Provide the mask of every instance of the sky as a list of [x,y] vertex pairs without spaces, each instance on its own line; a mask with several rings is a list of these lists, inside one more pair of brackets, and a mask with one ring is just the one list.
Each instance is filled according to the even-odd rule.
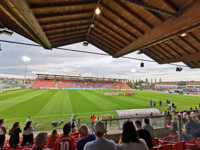
[[[36,47],[23,45],[11,44],[3,42],[0,42],[1,46],[0,57],[0,74],[24,75],[25,69],[25,63],[22,59],[23,56],[27,56],[31,58],[31,62],[28,62],[27,69],[27,76],[35,76],[35,72],[41,72],[62,73],[84,74],[98,76],[110,76],[114,77],[130,79],[138,79],[145,80],[146,78],[156,80],[162,79],[162,81],[186,81],[190,80],[199,81],[200,69],[191,69],[185,66],[181,72],[176,72],[176,66],[168,65],[161,65],[157,63],[144,62],[144,66],[142,69],[140,66],[141,61],[127,59],[121,58],[112,58],[112,56],[107,56],[87,54],[54,49],[50,50],[43,49],[42,47]],[[96,47],[90,44],[86,48],[81,41],[81,43],[72,44],[72,45],[63,46],[63,48],[94,52],[100,53],[104,53],[103,51]],[[19,42],[30,43],[37,44],[32,41],[15,33],[12,36],[0,35],[0,40],[5,40]],[[139,55],[135,52],[124,56],[139,58],[142,59],[152,60],[152,59],[143,54]],[[136,69],[134,73],[130,72],[132,68]],[[182,63],[176,63],[178,64],[185,65]]]

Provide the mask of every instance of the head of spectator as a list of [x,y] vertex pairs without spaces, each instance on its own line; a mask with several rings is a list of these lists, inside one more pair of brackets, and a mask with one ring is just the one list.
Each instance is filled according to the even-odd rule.
[[86,125],[81,125],[78,130],[79,131],[81,136],[87,136],[89,133],[88,126]]
[[24,130],[28,130],[31,126],[32,122],[30,121],[29,120],[26,124],[26,127],[25,125]]
[[4,123],[4,119],[0,119],[0,125],[1,127]]
[[124,143],[135,142],[139,142],[138,134],[137,133],[134,125],[132,121],[127,121],[125,122],[124,122],[123,126],[122,141]]
[[136,128],[139,130],[142,129],[142,125],[141,121],[137,120],[138,121],[135,121]]
[[56,136],[57,134],[57,130],[55,128],[52,132],[52,135]]
[[63,128],[63,131],[64,135],[68,135],[71,131],[71,123],[69,122],[65,124]]
[[29,119],[32,117],[28,116]]
[[105,131],[105,126],[103,122],[101,121],[97,121],[95,124],[94,128],[94,132],[95,132],[97,138],[103,138]]
[[187,118],[188,121],[192,121],[193,120],[192,116],[188,115]]
[[149,119],[147,118],[144,119],[145,124],[149,124]]
[[48,139],[48,134],[44,132],[39,133],[36,137],[35,144],[36,147],[44,148],[46,146]]
[[196,118],[197,122],[200,122],[200,115],[196,115]]
[[12,125],[14,126],[10,129],[9,134],[14,134],[17,129],[17,128],[21,127],[19,126],[19,122],[16,122]]

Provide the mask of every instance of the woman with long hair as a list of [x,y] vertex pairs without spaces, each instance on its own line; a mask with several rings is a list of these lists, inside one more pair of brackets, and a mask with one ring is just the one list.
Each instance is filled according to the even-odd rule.
[[16,148],[18,145],[20,138],[19,133],[20,135],[21,130],[20,127],[19,122],[15,122],[13,126],[10,130],[9,133],[10,137],[9,144],[11,148]]
[[30,121],[29,120],[26,124],[25,128],[24,129],[23,136],[23,140],[21,144],[21,146],[23,146],[32,145],[33,143],[33,133],[35,126],[37,123],[34,124],[34,127],[31,127],[32,122]]
[[134,125],[132,121],[126,121],[125,123],[124,121],[123,128],[123,132],[120,139],[118,144],[119,146],[119,150],[149,150],[147,146],[147,145],[143,139],[139,139],[139,138]]

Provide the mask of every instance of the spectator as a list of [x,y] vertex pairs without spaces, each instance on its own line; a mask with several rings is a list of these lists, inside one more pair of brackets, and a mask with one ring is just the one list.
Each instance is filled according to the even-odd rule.
[[193,116],[195,116],[195,111],[193,111],[195,110],[191,111],[190,115]]
[[96,123],[95,122],[94,131],[96,135],[96,140],[86,143],[85,147],[84,145],[84,150],[117,150],[117,146],[114,142],[114,141],[106,139],[107,138],[104,138],[105,129],[104,124],[102,121],[98,121]]
[[20,127],[19,122],[15,122],[12,128],[10,129],[9,133],[10,137],[9,144],[11,148],[16,148],[18,145],[20,138],[19,133],[20,135],[21,131]]
[[86,143],[92,141],[96,139],[96,138],[95,134],[89,134],[88,126],[86,125],[81,125],[78,130],[79,130],[81,138],[77,143],[77,150],[83,150]]
[[0,119],[0,149],[3,149],[5,141],[6,128],[4,126],[3,128],[4,120],[5,119]]
[[198,115],[196,115],[196,119],[197,123],[199,123],[200,125],[200,114]]
[[187,116],[187,111],[185,109],[183,113],[183,118],[186,118]]
[[197,124],[194,120],[193,121],[191,116],[190,116],[187,117],[188,121],[188,122],[185,123],[185,132],[191,134],[194,138],[199,137],[200,137],[200,134],[199,136],[200,132],[198,122]]
[[58,137],[57,130],[53,130],[51,135],[48,136],[48,140],[47,147],[50,148],[54,148],[55,147],[55,143],[59,136]]
[[55,150],[74,150],[75,146],[76,145],[75,140],[71,135],[71,122],[68,122],[68,123],[64,125],[63,130],[63,135],[56,140],[55,146]]
[[196,141],[196,142],[198,146],[199,149],[200,147],[200,139],[199,137]]
[[136,128],[139,130],[137,132],[140,138],[144,139],[148,147],[151,148],[153,147],[152,142],[151,136],[149,132],[146,130],[142,128],[142,126],[141,121],[137,120],[136,122],[135,120]]
[[43,150],[45,147],[47,143],[48,138],[48,134],[44,132],[39,133],[36,137],[35,146],[31,149],[34,150]]
[[21,146],[23,146],[32,145],[33,143],[33,136],[34,138],[33,133],[35,126],[37,123],[34,124],[34,127],[31,127],[32,122],[30,120],[28,123],[27,121],[25,128],[24,129],[23,136],[23,140],[21,144]]
[[171,110],[171,104],[170,103],[168,104],[169,110]]
[[136,131],[135,127],[131,121],[126,121],[125,123],[124,121],[123,128],[122,136],[120,137],[119,144],[119,150],[135,150],[133,149],[138,150],[148,150],[148,148],[145,141],[143,139],[139,139],[138,135]]
[[146,118],[144,119],[145,125],[143,125],[143,129],[146,129],[150,134],[152,139],[153,137],[154,139],[154,131],[153,127],[149,124],[149,119]]

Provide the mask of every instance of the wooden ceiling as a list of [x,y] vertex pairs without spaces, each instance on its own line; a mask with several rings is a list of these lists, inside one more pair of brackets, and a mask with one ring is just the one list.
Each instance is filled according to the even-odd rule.
[[[176,62],[183,62],[188,66],[192,68],[200,68],[200,0],[0,0],[0,27],[6,27],[42,45],[44,48],[49,49],[83,41],[87,41],[114,57],[119,57],[135,51],[139,51],[145,54],[157,62],[161,64]],[[95,15],[95,10],[98,7],[101,11],[100,15]],[[186,33],[186,36],[182,37],[182,33]],[[96,26],[90,29],[91,24]]]

